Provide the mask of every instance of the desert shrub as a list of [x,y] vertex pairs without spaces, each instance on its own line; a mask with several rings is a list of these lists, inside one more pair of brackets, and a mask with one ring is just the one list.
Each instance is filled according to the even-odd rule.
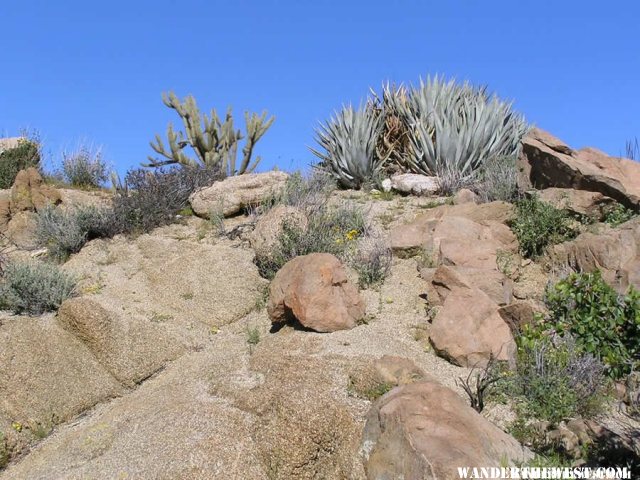
[[40,153],[40,144],[35,140],[25,139],[21,139],[18,145],[14,148],[7,149],[0,152],[0,189],[7,189],[12,186],[19,171],[31,167],[39,167],[41,158]]
[[522,138],[529,129],[523,117],[512,110],[511,105],[488,93],[485,88],[478,88],[466,83],[460,84],[436,76],[420,82],[419,87],[413,87],[395,94],[386,87],[387,93],[384,98],[388,105],[385,110],[400,118],[406,127],[410,150],[404,157],[403,167],[411,171],[428,175],[437,175],[443,172],[454,172],[463,183],[488,160],[503,156],[514,156],[517,152]]
[[375,286],[380,285],[388,275],[391,266],[392,256],[392,252],[389,246],[382,236],[377,234],[369,233],[358,242],[357,248],[348,257],[348,262],[351,266],[358,274],[358,280],[360,288],[369,288]]
[[188,199],[191,193],[200,188],[210,185],[217,180],[222,179],[223,175],[219,167],[173,167],[167,170],[159,169],[151,171],[143,169],[135,169],[128,172],[123,183],[117,188],[117,193],[113,202],[114,213],[119,222],[118,230],[123,233],[143,233],[148,232],[157,227],[169,224],[175,221],[176,215],[188,205]]
[[479,170],[478,181],[475,189],[483,201],[489,202],[499,200],[509,202],[513,201],[517,195],[517,177],[516,156],[496,156],[487,160]]
[[57,310],[64,300],[75,295],[76,281],[73,276],[61,270],[57,266],[41,262],[33,261],[29,262],[14,262],[6,265],[0,283],[0,304],[2,308],[10,310],[18,314],[24,313],[32,315],[38,315],[44,312]]
[[607,374],[613,378],[619,378],[640,367],[640,292],[631,287],[626,295],[619,294],[602,279],[600,272],[590,273],[574,273],[549,288],[546,293],[546,302],[550,312],[550,325],[561,335],[573,335],[581,349],[602,359],[606,367]]
[[295,257],[315,253],[330,253],[342,258],[346,255],[348,250],[355,247],[356,240],[363,234],[366,224],[363,214],[359,209],[345,205],[334,207],[324,207],[307,217],[308,221],[305,228],[296,222],[284,221],[275,246],[271,252],[259,252],[256,257],[256,263],[262,276],[271,279],[284,264]]
[[324,208],[329,200],[331,194],[337,187],[334,177],[321,169],[314,169],[310,175],[306,176],[299,172],[295,172],[289,176],[283,189],[278,193],[263,201],[261,205],[257,208],[259,214],[263,214],[270,209],[278,205],[282,205],[295,207],[307,214],[311,214],[316,210]]
[[532,418],[557,423],[562,420],[580,415],[585,417],[589,417],[599,413],[602,407],[606,382],[603,364],[594,356],[581,350],[572,335],[561,336],[539,329],[525,329],[516,339],[518,349],[516,369],[497,384],[508,395],[515,395],[517,400],[516,409],[518,415],[524,419]]
[[623,205],[619,203],[614,203],[614,204],[605,209],[603,221],[608,224],[614,227],[618,226],[628,221],[637,216],[637,213],[632,210],[627,208]]
[[376,146],[383,127],[384,118],[378,110],[368,105],[355,110],[352,106],[347,106],[333,116],[325,125],[321,125],[316,131],[316,141],[324,151],[310,150],[321,159],[319,167],[334,177],[340,185],[346,188],[360,189],[364,186],[374,184],[382,174],[385,158],[379,158],[376,152]]
[[59,261],[65,261],[71,254],[79,252],[86,242],[96,238],[108,238],[118,233],[118,223],[111,208],[86,205],[66,210],[53,207],[47,207],[38,214],[36,233],[36,237],[40,245],[47,248],[49,256]]
[[533,258],[540,256],[548,246],[572,239],[578,234],[578,230],[573,226],[570,215],[565,211],[558,209],[547,203],[541,201],[535,196],[521,199],[516,202],[516,216],[510,225],[518,240],[521,254],[526,257]]
[[298,218],[284,220],[274,248],[257,252],[255,262],[262,276],[271,279],[284,264],[297,256],[313,253],[330,253],[335,255],[358,272],[360,285],[364,288],[381,283],[388,274],[391,261],[391,251],[384,237],[373,230],[367,221],[361,208],[345,203],[334,205],[330,202],[331,193],[337,188],[335,178],[322,170],[316,170],[309,176],[305,177],[298,173],[291,175],[282,191],[266,201],[256,209],[255,214],[259,216],[277,205],[295,207],[305,218],[306,222],[300,222]]
[[80,146],[76,151],[63,153],[62,169],[61,172],[63,179],[72,186],[82,188],[97,188],[102,187],[109,178],[108,167],[102,157],[102,153],[100,149],[93,149],[87,146]]

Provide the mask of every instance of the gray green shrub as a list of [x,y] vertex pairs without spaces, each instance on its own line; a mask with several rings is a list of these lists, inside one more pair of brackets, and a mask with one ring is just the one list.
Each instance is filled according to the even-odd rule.
[[10,310],[17,314],[39,315],[44,312],[57,310],[64,300],[75,295],[76,279],[71,275],[63,271],[54,265],[35,261],[28,262],[13,262],[6,265],[0,280],[0,307]]
[[113,210],[107,207],[85,206],[79,206],[73,209],[64,210],[56,207],[47,207],[38,214],[36,233],[36,237],[40,245],[47,248],[49,256],[58,261],[64,261],[72,254],[79,252],[87,241],[97,238],[109,238],[118,232],[118,223]]
[[475,189],[483,201],[491,202],[499,200],[509,202],[513,201],[517,196],[518,192],[517,183],[517,176],[516,157],[512,156],[498,156],[487,159],[478,172],[478,180]]
[[525,421],[531,419],[545,420],[555,424],[563,420],[579,416],[590,417],[602,412],[607,385],[604,366],[594,355],[584,352],[577,344],[575,338],[569,335],[563,337],[535,328],[524,330],[516,339],[518,350],[516,369],[506,376],[497,384],[504,394],[516,400],[516,411],[519,417]]
[[75,187],[84,188],[98,188],[103,187],[105,183],[109,178],[108,166],[102,157],[102,153],[100,149],[96,149],[86,146],[80,146],[76,151],[63,153],[63,157],[61,175],[66,182]]

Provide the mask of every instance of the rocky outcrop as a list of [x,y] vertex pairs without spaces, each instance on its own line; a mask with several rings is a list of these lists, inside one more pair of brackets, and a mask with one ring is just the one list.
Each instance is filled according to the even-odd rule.
[[297,257],[285,264],[278,272],[270,285],[267,311],[273,323],[278,324],[295,319],[304,327],[320,332],[329,332],[354,328],[365,315],[365,305],[355,285],[348,279],[346,269],[334,255],[323,253],[314,253],[308,255]]
[[640,289],[640,218],[635,218],[614,229],[606,228],[602,233],[594,233],[586,232],[581,234],[574,240],[553,246],[548,253],[551,264],[558,268],[569,268],[576,271],[589,272],[600,270],[605,281],[621,292],[625,292],[630,285]]
[[279,171],[272,171],[264,173],[255,173],[232,176],[217,182],[192,194],[189,199],[193,211],[199,216],[207,219],[213,213],[227,217],[238,214],[245,209],[259,204],[271,196],[279,193],[284,186],[289,176],[287,173]]
[[474,209],[481,212],[480,205],[465,204],[448,208],[440,207],[415,219],[411,223],[397,227],[391,233],[390,239],[392,251],[401,256],[411,256],[423,251],[428,252],[436,263],[474,268],[495,269],[498,251],[517,251],[517,241],[512,231],[502,222],[489,219],[473,220]]
[[396,388],[379,399],[369,413],[363,435],[361,451],[365,461],[367,479],[455,479],[459,478],[457,467],[470,466],[497,467],[521,462],[532,458],[532,454],[513,438],[496,427],[470,407],[452,390],[434,382],[419,382]]
[[539,199],[554,206],[556,208],[565,210],[575,215],[581,215],[597,221],[602,221],[607,213],[608,209],[616,203],[613,199],[598,192],[591,192],[583,190],[574,190],[566,188],[548,188],[543,190],[535,192]]
[[110,311],[95,300],[88,297],[68,299],[61,306],[58,313],[58,321],[65,329],[84,343],[104,368],[108,372],[125,385],[132,386],[156,372],[167,362],[176,358],[188,350],[188,346],[182,342],[179,336],[171,333],[158,322],[152,322],[148,319],[137,316],[123,315],[116,311]]
[[15,317],[1,316],[0,321],[0,389],[2,396],[0,403],[0,431],[6,432],[11,422],[17,422],[28,427],[38,424],[48,426],[68,420],[99,402],[121,394],[125,389],[95,358],[90,350],[78,339],[61,328],[53,317]]
[[33,211],[37,212],[49,205],[57,205],[62,201],[59,193],[55,188],[45,184],[42,177],[36,168],[32,167],[18,172],[11,190],[11,201],[10,208],[12,215],[18,212],[27,211]]
[[527,190],[533,188],[542,189],[555,187],[598,192],[636,210],[640,210],[640,163],[631,160],[611,157],[600,151],[592,148],[574,150],[547,132],[534,128],[523,141],[518,163],[520,172],[518,181],[520,189]]
[[458,272],[446,266],[440,266],[436,272],[432,283],[440,295],[442,304],[434,318],[430,330],[429,337],[435,351],[441,356],[457,365],[470,367],[486,365],[492,355],[496,360],[513,361],[515,352],[515,343],[510,328],[498,312],[498,305],[486,294],[474,286]]

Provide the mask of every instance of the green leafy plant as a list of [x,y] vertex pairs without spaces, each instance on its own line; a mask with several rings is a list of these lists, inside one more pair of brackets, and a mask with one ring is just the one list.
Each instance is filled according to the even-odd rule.
[[61,270],[57,266],[41,262],[32,261],[30,262],[12,262],[5,266],[0,283],[0,304],[2,308],[10,310],[18,314],[25,313],[31,315],[38,315],[44,312],[57,310],[64,300],[75,295],[76,291],[76,279],[71,275]]
[[387,84],[383,97],[388,105],[388,110],[399,117],[408,128],[409,154],[404,156],[403,166],[414,172],[429,175],[456,175],[462,184],[489,159],[502,156],[514,156],[517,152],[522,138],[529,129],[522,116],[513,111],[510,104],[501,100],[497,96],[488,94],[485,88],[474,87],[468,83],[459,84],[454,81],[435,76],[420,82],[419,86],[395,95]]
[[604,216],[603,221],[608,224],[614,227],[618,226],[628,221],[637,216],[637,213],[632,210],[627,208],[623,205],[619,203],[615,203],[607,208],[604,212]]
[[[267,119],[267,113],[263,112],[260,116],[254,113],[245,112],[246,130],[246,141],[242,151],[242,159],[240,165],[236,166],[239,142],[245,138],[239,130],[235,130],[231,106],[229,107],[223,121],[214,108],[209,116],[201,113],[193,96],[187,96],[182,102],[172,91],[162,97],[165,105],[177,112],[183,123],[185,132],[175,132],[171,123],[167,131],[168,150],[165,146],[160,135],[156,135],[155,142],[151,142],[151,148],[165,160],[149,157],[150,163],[144,166],[158,167],[174,164],[178,164],[193,167],[214,167],[229,175],[237,175],[253,171],[261,160],[258,156],[252,163],[252,156],[255,145],[274,122],[274,117]],[[185,147],[190,147],[196,157],[195,159],[185,153]]]
[[341,111],[336,113],[325,125],[321,125],[316,131],[316,141],[324,151],[310,150],[321,159],[319,167],[333,176],[342,187],[358,189],[376,182],[381,174],[386,158],[379,158],[376,153],[376,145],[383,126],[383,117],[376,109],[366,106],[356,110],[350,106],[346,106]]
[[63,153],[63,157],[61,174],[64,180],[74,187],[85,188],[99,188],[104,186],[105,182],[109,179],[108,167],[102,156],[102,152],[100,148],[96,149],[82,144],[76,151]]
[[631,287],[626,295],[620,295],[602,279],[600,271],[590,273],[575,273],[560,281],[546,291],[546,303],[550,310],[551,326],[561,335],[573,334],[579,346],[586,351],[602,359],[606,367],[607,374],[613,378],[619,378],[640,367],[640,292]]
[[21,138],[15,147],[0,151],[0,189],[6,189],[11,188],[19,171],[31,167],[39,168],[41,159],[40,150],[40,143],[35,139]]
[[519,199],[516,203],[516,218],[510,222],[510,226],[518,240],[521,254],[528,258],[534,258],[542,255],[548,246],[572,239],[578,234],[578,230],[572,225],[571,218],[566,211],[557,209],[551,205],[541,201],[535,195],[528,198]]

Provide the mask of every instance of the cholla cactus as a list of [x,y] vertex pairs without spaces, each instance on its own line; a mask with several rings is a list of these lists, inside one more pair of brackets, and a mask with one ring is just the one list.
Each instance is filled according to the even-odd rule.
[[[239,141],[245,138],[239,130],[235,130],[230,106],[223,122],[214,108],[209,116],[200,113],[193,96],[187,96],[182,103],[174,93],[163,94],[163,102],[179,114],[184,124],[185,133],[174,131],[173,124],[169,124],[167,132],[168,150],[158,134],[150,146],[165,160],[149,157],[150,162],[144,166],[157,167],[173,164],[193,166],[201,165],[209,167],[218,166],[228,175],[237,175],[253,171],[261,160],[258,156],[252,163],[251,158],[256,143],[273,123],[274,117],[267,119],[266,111],[259,115],[245,112],[246,130],[247,134],[245,145],[242,149],[242,161],[236,169],[236,160]],[[191,147],[197,158],[193,159],[186,154],[184,150],[187,146]]]
[[381,172],[386,158],[380,159],[376,153],[376,145],[382,129],[384,118],[377,110],[368,105],[357,110],[350,106],[345,107],[334,115],[325,125],[321,125],[316,131],[316,141],[325,151],[321,152],[311,148],[312,152],[322,160],[319,167],[329,173],[344,187],[358,189],[368,182],[374,181]]

